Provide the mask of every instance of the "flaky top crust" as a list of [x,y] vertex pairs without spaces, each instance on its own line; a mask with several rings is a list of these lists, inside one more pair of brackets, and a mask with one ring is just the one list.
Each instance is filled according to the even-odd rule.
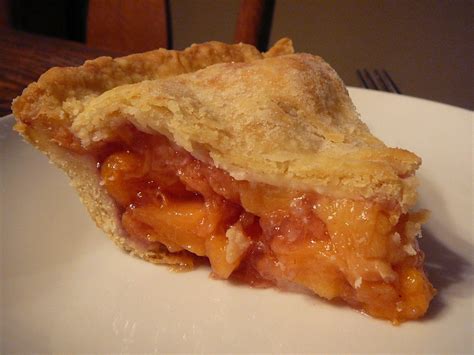
[[[398,205],[405,211],[414,204],[416,197],[414,173],[421,161],[416,155],[405,150],[387,147],[370,133],[366,125],[360,120],[344,86],[334,70],[319,57],[306,54],[292,54],[291,43],[286,41],[263,55],[252,47],[240,45],[237,55],[228,55],[239,60],[211,59],[213,52],[200,45],[187,49],[203,55],[192,54],[193,60],[186,61],[175,52],[165,51],[157,68],[144,58],[150,53],[116,60],[105,59],[87,63],[82,67],[55,71],[35,87],[29,88],[15,104],[25,113],[27,106],[22,101],[30,102],[30,111],[43,110],[48,102],[38,105],[28,100],[33,92],[41,89],[53,92],[56,103],[48,106],[58,120],[68,121],[71,130],[84,146],[109,139],[120,124],[131,123],[144,132],[163,134],[198,158],[211,161],[217,166],[227,171],[235,178],[304,190],[310,190],[338,197],[367,198]],[[69,82],[56,85],[66,77]],[[131,76],[128,67],[135,68]],[[29,118],[41,116],[29,114]]]
[[283,38],[276,43],[267,53],[261,53],[253,46],[241,43],[231,45],[215,41],[192,45],[181,51],[161,49],[117,58],[101,57],[87,61],[80,67],[56,67],[52,68],[42,75],[37,82],[32,83],[24,90],[23,94],[13,101],[12,110],[18,121],[27,124],[35,120],[56,121],[62,124],[70,124],[76,115],[81,112],[89,100],[107,91],[119,86],[149,80],[163,79],[174,76],[199,70],[216,63],[235,62],[247,62],[268,57],[287,54],[294,52],[291,39]]
[[130,122],[141,130],[152,134],[158,132],[165,135],[200,159],[209,156],[214,164],[230,173],[235,178],[342,196],[372,198],[399,202],[402,207],[414,203],[413,174],[420,160],[412,153],[399,149],[388,148],[370,133],[366,126],[359,118],[343,84],[333,69],[320,58],[307,54],[294,54],[244,63],[217,64],[200,71],[163,80],[149,81],[118,87],[90,101],[82,113],[75,118],[71,130],[86,146],[96,141],[107,140],[117,126]]

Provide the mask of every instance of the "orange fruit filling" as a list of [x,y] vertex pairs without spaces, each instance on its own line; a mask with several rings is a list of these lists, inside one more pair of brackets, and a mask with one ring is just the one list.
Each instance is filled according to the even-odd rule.
[[108,192],[122,209],[122,223],[133,241],[142,248],[151,250],[158,245],[164,245],[170,253],[182,252],[208,258],[215,276],[224,279],[231,278],[259,286],[273,284],[283,287],[298,285],[311,290],[326,299],[341,299],[373,316],[399,322],[420,317],[425,313],[434,292],[422,269],[423,253],[414,249],[409,253],[405,250],[412,237],[407,231],[424,219],[423,214],[401,214],[396,210],[372,201],[329,198],[310,192],[287,190],[266,185],[234,180],[227,172],[196,159],[182,149],[173,145],[163,136],[153,136],[128,128],[117,140],[114,151],[100,161],[100,172]]
[[61,128],[53,132],[53,142],[78,154],[91,154],[96,157],[104,185],[121,210],[123,226],[133,244],[144,251],[161,250],[163,245],[172,253],[180,256],[180,261],[190,267],[203,257],[208,258],[215,277],[242,281],[255,286],[276,285],[283,288],[302,286],[329,300],[340,299],[370,315],[397,323],[418,318],[425,314],[435,291],[425,276],[422,267],[424,255],[416,247],[415,233],[425,218],[423,213],[401,214],[397,209],[374,201],[330,198],[311,192],[277,188],[269,185],[235,180],[227,172],[196,159],[183,149],[174,145],[164,136],[144,134],[129,125],[117,130],[114,136],[85,150],[70,132]]

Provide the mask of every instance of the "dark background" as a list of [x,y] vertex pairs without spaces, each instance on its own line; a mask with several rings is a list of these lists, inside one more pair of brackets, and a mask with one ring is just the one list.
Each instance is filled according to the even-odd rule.
[[[356,74],[357,69],[387,69],[404,94],[442,102],[471,109],[474,108],[474,83],[472,67],[474,60],[474,1],[460,0],[276,0],[270,39],[270,44],[284,36],[292,37],[297,50],[320,55],[334,67],[347,85],[361,87],[362,83]],[[170,0],[173,40],[173,48],[181,49],[191,44],[211,40],[232,42],[240,0]],[[87,0],[12,0],[11,5],[11,26],[16,29],[82,42],[86,39]]]
[[10,2],[9,6],[11,26],[16,29],[45,35],[82,42],[85,42],[86,34],[87,0],[39,0],[15,0]]

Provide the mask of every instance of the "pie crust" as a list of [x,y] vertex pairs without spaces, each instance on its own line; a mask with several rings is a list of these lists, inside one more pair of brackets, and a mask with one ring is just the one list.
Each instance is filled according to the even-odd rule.
[[52,68],[13,102],[17,131],[67,173],[97,225],[125,250],[151,262],[190,267],[209,259],[215,277],[239,280],[258,286],[273,284],[283,288],[303,287],[327,299],[339,299],[376,317],[388,319],[395,323],[421,317],[426,311],[435,292],[423,272],[423,252],[419,250],[416,239],[427,216],[427,211],[409,212],[417,200],[415,172],[422,160],[407,150],[388,147],[373,135],[360,119],[344,85],[334,70],[321,57],[300,53],[295,54],[290,39],[282,39],[265,54],[245,44],[231,45],[215,42],[194,45],[182,51],[159,50],[115,59],[102,57],[75,68]]

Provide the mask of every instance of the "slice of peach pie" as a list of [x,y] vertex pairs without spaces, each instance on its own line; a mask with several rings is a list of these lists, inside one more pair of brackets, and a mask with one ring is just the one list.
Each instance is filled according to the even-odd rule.
[[319,57],[308,54],[294,54],[290,39],[282,39],[265,54],[245,44],[231,45],[215,42],[194,45],[182,51],[159,50],[115,59],[102,57],[75,68],[52,68],[13,102],[17,131],[67,173],[95,222],[124,250],[151,262],[191,267],[208,258],[214,277],[241,281],[257,286],[299,287],[309,290],[326,299],[338,299],[373,316],[398,323],[423,316],[435,292],[422,270],[423,256],[416,241],[427,212],[409,212],[416,201],[416,170],[422,161],[414,153],[398,148],[390,148],[373,136],[359,117],[343,83],[332,68]]

